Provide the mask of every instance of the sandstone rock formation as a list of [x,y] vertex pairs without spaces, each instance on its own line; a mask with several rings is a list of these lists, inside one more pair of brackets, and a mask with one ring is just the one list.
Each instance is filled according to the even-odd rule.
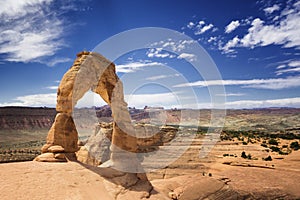
[[[53,146],[59,146],[65,150],[59,153],[68,155],[77,151],[78,134],[72,117],[72,114],[74,107],[80,98],[89,90],[99,94],[102,98],[111,108],[114,121],[113,123],[112,144],[110,148],[111,151],[110,160],[102,165],[104,167],[110,167],[112,166],[124,171],[133,172],[138,165],[135,153],[137,150],[137,143],[134,130],[131,124],[130,116],[127,108],[127,104],[124,100],[123,87],[122,83],[117,76],[115,70],[115,65],[98,53],[84,51],[78,54],[73,66],[66,72],[61,81],[57,93],[57,103],[56,108],[57,114],[54,122],[47,136],[47,143],[43,146],[42,151],[44,153],[54,153],[54,158],[48,155],[50,161],[56,160],[55,152],[51,152],[51,147],[53,150]],[[47,161],[47,156],[43,155],[36,158],[37,161]]]
[[[96,127],[94,132],[84,143],[76,153],[78,161],[87,164],[91,165],[96,166],[103,163],[108,160],[109,160],[111,152],[110,152],[109,148],[111,144],[111,141],[113,129],[113,124],[109,123],[101,122]],[[167,126],[161,126],[161,127],[149,124],[134,124],[134,130],[137,136],[139,136],[137,139],[137,150],[138,156],[140,161],[143,161],[143,153],[155,152],[162,146],[173,140],[175,136],[178,131],[178,128]]]

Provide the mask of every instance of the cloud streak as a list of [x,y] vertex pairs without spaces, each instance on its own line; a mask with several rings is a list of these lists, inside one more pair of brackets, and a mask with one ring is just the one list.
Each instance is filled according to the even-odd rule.
[[225,27],[225,33],[231,33],[232,32],[240,26],[240,22],[237,20],[235,21],[233,21]]
[[[146,55],[150,58],[172,58],[185,59],[189,61],[189,62],[194,61],[196,60],[196,56],[193,54],[188,53],[184,52],[185,50],[190,48],[192,44],[193,45],[197,42],[193,40],[181,40],[175,41],[171,39],[167,39],[169,40],[156,42],[151,45],[152,48],[147,51]],[[175,53],[169,53],[167,50],[173,51]]]
[[193,54],[186,53],[182,53],[176,58],[181,59],[185,59],[190,62],[192,62],[196,60],[196,56]]
[[[127,95],[126,94],[125,99],[129,106],[133,106],[139,108],[143,108],[145,105],[150,106],[162,106],[168,108],[174,107],[174,106],[179,104],[177,98],[178,98],[175,93],[174,93],[168,92],[170,93],[166,93],[146,94],[137,94]],[[162,100],[163,98],[163,102]]]
[[[145,94],[141,94],[125,95],[125,98],[129,106],[133,106],[138,108],[142,108],[146,105],[151,106],[162,106],[166,108],[207,108],[224,108],[224,106],[228,109],[258,108],[277,107],[300,107],[300,97],[288,98],[277,99],[257,100],[243,100],[227,102],[223,105],[214,105],[210,102],[204,102],[197,105],[182,104],[179,102],[177,94],[169,92],[170,93]],[[15,98],[13,102],[5,103],[0,103],[0,107],[7,106],[19,106],[42,107],[46,106],[49,107],[55,107],[56,101],[56,93],[49,93],[47,94],[40,94],[28,95],[22,96]],[[90,91],[83,96],[75,107],[82,107],[101,106],[106,104],[98,95]],[[161,99],[164,99],[163,104]]]
[[279,10],[280,9],[279,5],[275,4],[273,6],[265,8],[264,10],[266,14],[272,14],[274,12]]
[[294,76],[285,78],[262,79],[242,80],[217,80],[199,81],[177,85],[173,86],[176,87],[200,87],[219,86],[223,86],[221,85],[228,86],[241,86],[245,88],[267,89],[276,90],[289,88],[300,87],[300,76]]
[[172,78],[180,76],[180,74],[176,74],[172,75],[162,75],[154,76],[146,78],[146,80],[155,81],[161,79]]
[[[44,58],[52,56],[62,48],[67,45],[63,39],[67,25],[66,24],[62,15],[61,17],[59,12],[66,12],[66,10],[62,11],[53,10],[54,0],[31,0],[13,1],[5,0],[1,3],[0,14],[0,54],[4,54],[4,60],[11,62],[22,62],[26,63],[31,62],[39,62],[43,63]],[[58,63],[66,62],[66,58],[60,58],[60,60],[55,60],[49,65],[53,66]]]
[[[280,12],[280,15],[273,19],[275,21],[264,21],[260,18],[256,18],[252,20],[251,25],[246,34],[240,37],[237,36],[230,40],[218,49],[222,50],[225,53],[235,53],[234,48],[241,47],[251,48],[260,47],[271,45],[281,45],[285,48],[291,48],[300,49],[300,33],[299,35],[300,26],[299,22],[300,18],[300,8],[299,4],[295,3],[288,8],[287,8]],[[272,7],[266,8],[264,12],[271,13],[280,9],[275,5]]]
[[217,30],[214,25],[210,23],[208,24],[206,24],[206,22],[202,20],[201,19],[198,23],[190,22],[187,24],[187,28],[191,29],[191,31],[192,29],[195,35],[200,35],[205,33],[209,31],[209,30],[213,31]]
[[282,64],[276,67],[276,72],[275,72],[278,76],[280,75],[290,73],[288,74],[295,73],[293,74],[298,73],[296,74],[300,73],[300,61],[298,60],[289,60],[281,63],[285,63],[283,64]]
[[249,108],[249,109],[254,108],[259,108],[278,107],[295,107],[299,108],[300,106],[300,98],[298,97],[294,97],[296,98],[287,98],[279,99],[261,100],[243,100],[230,102],[226,102],[226,108],[238,109]]
[[164,64],[163,63],[155,62],[129,62],[131,63],[116,65],[116,71],[120,73],[131,73],[135,72],[139,70],[141,70],[146,67],[151,67],[164,66]]
[[14,99],[13,98],[13,102],[1,103],[0,102],[0,106],[23,106],[38,107],[42,106],[55,107],[56,103],[56,93],[49,93],[45,94],[38,94],[30,95],[20,96]]

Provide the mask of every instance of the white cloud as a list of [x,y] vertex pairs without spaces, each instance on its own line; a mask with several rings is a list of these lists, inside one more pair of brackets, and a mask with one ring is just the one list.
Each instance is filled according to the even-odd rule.
[[196,25],[192,22],[188,22],[190,23],[186,26],[191,29],[192,28]]
[[237,20],[235,21],[231,21],[231,23],[226,26],[225,29],[225,33],[230,33],[240,26],[240,22]]
[[286,98],[280,99],[262,100],[243,100],[230,102],[226,102],[226,108],[240,109],[245,108],[258,108],[277,107],[295,107],[299,108],[300,106],[300,98],[298,97],[294,97],[296,98]]
[[[129,106],[133,106],[138,108],[142,108],[146,105],[151,106],[162,106],[166,108],[175,108],[173,107],[182,108],[218,108],[219,105],[214,105],[210,102],[200,103],[196,106],[197,105],[184,105],[179,102],[176,93],[159,93],[157,94],[141,94],[125,95],[125,98]],[[277,107],[300,107],[300,100],[299,96],[294,98],[273,99],[267,100],[242,100],[229,102],[225,102],[226,108],[242,109],[240,108],[254,108]],[[28,95],[17,97],[13,102],[7,103],[0,103],[0,107],[7,106],[20,106],[43,107],[45,106],[50,107],[55,107],[56,103],[56,93],[51,93],[47,94],[42,94]],[[76,107],[82,107],[101,106],[106,104],[99,96],[99,95],[89,91],[77,103]],[[161,99],[164,99],[163,104]]]
[[194,54],[182,53],[176,58],[181,59],[185,59],[190,62],[192,62],[196,60],[196,56]]
[[139,70],[142,70],[142,68],[147,67],[153,67],[160,66],[164,66],[164,64],[163,63],[155,62],[132,62],[130,63],[118,65],[116,65],[116,71],[120,73],[130,73],[135,72]]
[[204,25],[205,23],[205,21],[201,20],[201,22],[200,20],[198,24],[200,25]]
[[300,60],[296,61],[291,61],[288,65],[291,67],[300,67]]
[[46,88],[46,89],[55,90],[59,89],[58,88],[58,86],[49,86],[47,87]]
[[[54,107],[56,106],[56,102],[57,94],[55,93],[48,93],[46,94],[38,94],[21,96],[14,99],[13,100],[12,102],[0,103],[0,107],[3,106],[19,106],[38,107],[43,107],[45,106],[50,107]],[[106,104],[98,94],[94,93],[95,92],[88,91],[77,103],[76,107],[86,107],[99,106],[106,105]]]
[[209,43],[216,41],[217,41],[217,37],[210,37],[208,40]]
[[[156,42],[152,44],[151,43],[151,47],[155,48],[156,51],[157,49],[160,53],[162,50],[166,50],[169,49],[175,52],[181,52],[189,47],[189,45],[190,45],[196,42],[197,41],[191,40],[183,40],[175,41],[171,39],[167,39],[166,41],[162,41]],[[152,52],[154,51],[153,49]],[[151,52],[150,50],[149,52]]]
[[[276,71],[276,75],[280,75],[286,73],[291,73],[300,72],[300,67],[292,67],[294,68],[283,69]],[[299,80],[300,82],[300,79]]]
[[173,75],[162,75],[154,76],[146,78],[146,80],[155,81],[156,80],[170,78],[181,76],[179,74],[175,74]]
[[99,107],[105,105],[107,105],[107,103],[97,94],[91,91],[87,91],[89,92],[86,92],[84,96],[77,102],[76,106],[77,108],[88,107],[96,106]]
[[236,36],[234,39],[230,40],[221,48],[224,53],[232,53],[233,48],[239,47],[243,47],[252,48],[265,46],[272,45],[281,45],[285,48],[293,48],[300,49],[300,36],[299,32],[300,28],[300,6],[295,6],[295,3],[291,8],[285,9],[281,12],[280,17],[276,23],[272,21],[267,23],[259,18],[252,20],[251,26],[248,30],[247,34],[246,34],[240,38]]
[[225,53],[232,53],[236,52],[233,48],[234,46],[235,48],[240,41],[241,40],[237,37],[239,36],[234,37],[232,40],[231,40],[227,42],[225,46],[222,47],[222,45],[219,49],[221,50]]
[[167,52],[162,53],[162,50],[164,49],[160,48],[154,48],[150,49],[147,53],[147,56],[150,58],[156,57],[157,58],[173,58],[174,56]]
[[199,35],[202,34],[211,29],[214,27],[213,24],[210,24],[206,25],[202,27],[201,25],[196,27],[198,28],[197,29],[194,33],[195,35]]
[[235,97],[239,96],[243,96],[246,94],[240,93],[225,93],[223,94],[216,94],[216,96],[221,96],[232,97],[236,96]]
[[14,19],[22,17],[29,13],[35,13],[39,11],[39,7],[44,4],[46,5],[53,1],[51,0],[24,0],[16,1],[6,0],[2,0],[0,10],[0,16],[3,17],[7,17],[11,19]]
[[18,62],[42,62],[43,58],[54,55],[57,51],[66,45],[62,38],[65,33],[65,27],[67,26],[64,21],[64,17],[60,15],[58,11],[54,11],[50,9],[53,0],[23,0],[17,1],[3,0],[1,4],[0,13],[0,22],[2,25],[0,28],[0,54],[5,54],[4,57],[5,61]]
[[296,87],[300,87],[300,76],[292,76],[292,77],[272,79],[262,79],[242,80],[216,80],[200,81],[189,83],[177,85],[173,86],[176,87],[198,87],[219,86],[217,85],[222,86],[222,85],[227,86],[234,86],[234,85],[238,86],[242,86],[246,88],[268,89],[276,90],[290,88]]
[[14,99],[13,102],[4,103],[0,103],[0,106],[26,106],[37,107],[46,106],[51,107],[55,107],[56,103],[56,93],[49,93],[47,94],[38,94],[21,96]]
[[58,58],[56,57],[51,60],[45,63],[47,64],[47,65],[52,67],[60,63],[72,62],[71,61],[73,60],[69,58]]
[[188,28],[192,30],[193,30],[195,35],[199,35],[204,33],[208,31],[208,30],[212,30],[212,32],[214,32],[218,30],[219,29],[215,28],[213,24],[206,24],[206,22],[202,20],[201,20],[196,24],[193,22],[189,22],[187,25]]
[[156,42],[150,45],[154,48],[152,48],[147,51],[147,53],[146,53],[149,58],[155,58],[153,57],[160,58],[174,58],[177,56],[173,54],[175,53],[170,53],[167,51],[172,51],[179,54],[180,53],[184,51],[185,49],[189,49],[191,45],[192,45],[197,42],[193,40],[181,40],[175,41],[171,39],[167,39],[166,41],[162,41]]
[[277,71],[276,72],[275,71],[276,75],[281,75],[287,73],[299,73],[300,71],[300,61],[298,60],[287,60],[289,61],[285,61],[284,64],[280,65],[276,67]]
[[270,14],[280,9],[280,7],[276,4],[273,5],[273,6],[265,8],[264,10],[266,14]]
[[133,107],[142,108],[147,105],[148,106],[162,106],[166,108],[170,108],[174,106],[172,105],[178,105],[177,95],[174,93],[169,92],[171,93],[167,93],[147,94],[139,94],[125,95],[125,99],[128,104],[128,106]]
[[280,69],[288,67],[287,66],[283,64],[284,65],[280,65],[276,67],[276,69]]

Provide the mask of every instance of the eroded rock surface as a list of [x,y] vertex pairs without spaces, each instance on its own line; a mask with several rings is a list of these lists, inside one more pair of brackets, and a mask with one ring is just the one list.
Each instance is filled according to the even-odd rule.
[[[100,95],[105,102],[111,107],[113,120],[114,118],[112,133],[110,151],[111,149],[110,160],[103,166],[107,167],[120,165],[122,170],[136,171],[133,167],[138,165],[135,153],[137,150],[137,141],[127,108],[127,104],[124,100],[123,87],[122,83],[117,76],[115,70],[115,65],[104,57],[97,53],[84,51],[84,52],[79,53],[71,68],[66,72],[61,81],[57,93],[57,103],[56,108],[57,114],[54,122],[47,136],[47,142],[43,147],[41,152],[46,153],[51,152],[51,146],[60,146],[64,149],[64,153],[75,153],[78,149],[78,135],[72,116],[73,109],[77,102],[89,89]],[[127,162],[129,166],[125,166]],[[35,160],[40,160],[39,157]]]
[[[111,141],[113,129],[113,123],[106,123],[102,122],[97,125],[94,132],[85,142],[80,149],[76,154],[79,161],[86,164],[97,166],[109,160],[111,152],[109,148],[111,144]],[[136,124],[134,127],[134,131],[138,137],[137,140],[137,153],[145,153],[154,152],[158,150],[160,146],[164,145],[171,141],[175,136],[178,131],[178,128],[167,126],[159,126],[148,124]],[[142,161],[142,155],[139,155],[139,160]]]

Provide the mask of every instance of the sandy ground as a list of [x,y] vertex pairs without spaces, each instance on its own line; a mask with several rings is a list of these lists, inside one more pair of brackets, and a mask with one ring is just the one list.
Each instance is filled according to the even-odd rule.
[[[190,155],[198,155],[192,153],[193,148],[169,168],[157,172],[156,176],[152,174],[151,183],[153,187],[146,181],[132,179],[130,176],[123,176],[122,173],[90,166],[82,164],[78,162],[56,163],[24,162],[4,164],[0,164],[0,178],[1,182],[0,189],[1,195],[0,199],[5,200],[18,199],[27,200],[43,199],[84,200],[88,199],[103,200],[122,199],[120,200],[133,199],[172,199],[182,199],[186,200],[197,199],[300,199],[300,151],[295,151],[286,156],[281,156],[271,153],[274,161],[266,162],[260,158],[266,156],[262,148],[258,145],[243,145],[221,144],[216,146],[210,155],[210,158],[201,160],[195,156],[195,159]],[[222,155],[227,152],[234,154],[240,155],[241,149],[260,159],[251,160],[247,160],[239,157],[223,157]],[[207,175],[211,172],[211,176]]]
[[[209,177],[204,177],[201,175],[194,175],[177,177],[170,179],[163,179],[152,181],[153,188],[148,186],[146,182],[141,182],[132,187],[126,189],[120,184],[116,184],[111,178],[104,178],[104,176],[113,176],[111,172],[108,170],[83,165],[77,162],[59,163],[44,163],[32,161],[33,162],[25,162],[5,164],[0,164],[0,172],[1,184],[0,188],[1,196],[1,200],[9,200],[13,199],[32,200],[48,199],[63,200],[108,200],[117,199],[126,200],[143,199],[158,200],[169,199],[173,192],[175,196],[181,195],[182,199],[188,199],[201,198],[198,196],[208,196],[223,188],[225,184]],[[127,184],[131,179],[123,179]],[[147,197],[147,192],[151,193]]]

